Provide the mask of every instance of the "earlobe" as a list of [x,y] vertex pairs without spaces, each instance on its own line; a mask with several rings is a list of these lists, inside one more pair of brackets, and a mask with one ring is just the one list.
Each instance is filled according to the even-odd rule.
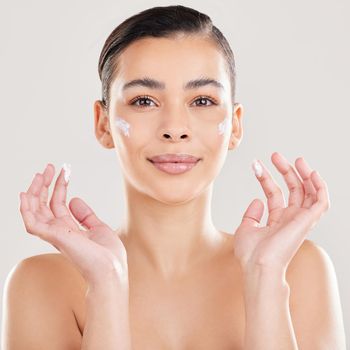
[[104,147],[109,149],[114,148],[114,144],[113,139],[110,133],[107,131],[104,135],[103,133],[102,139],[99,140],[100,142]]

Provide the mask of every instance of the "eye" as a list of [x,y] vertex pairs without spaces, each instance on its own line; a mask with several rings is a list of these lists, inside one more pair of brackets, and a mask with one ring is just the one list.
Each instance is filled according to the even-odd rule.
[[[217,104],[213,99],[206,96],[201,96],[194,101],[194,102],[199,101],[206,101],[204,100],[210,101],[212,105],[216,105]],[[200,105],[196,105],[199,106],[209,106],[205,104],[198,104]]]
[[144,96],[139,96],[134,99],[130,102],[130,105],[134,105],[138,107],[144,108],[148,106],[148,107],[151,106],[147,103],[142,103],[138,105],[137,106],[136,102],[141,101],[150,101],[154,102],[149,98],[150,97],[146,95]]
[[[152,106],[148,103],[145,101],[149,101],[153,102],[153,101],[148,95],[144,95],[142,96],[138,96],[131,101],[130,104],[131,105],[136,106],[141,108],[150,107]],[[199,107],[215,105],[217,104],[215,100],[206,96],[201,96],[194,101],[194,102],[201,101],[208,101],[212,104],[210,105],[209,105],[201,103],[196,105],[197,106]],[[143,101],[144,103],[137,104],[137,102],[141,102],[139,101]]]

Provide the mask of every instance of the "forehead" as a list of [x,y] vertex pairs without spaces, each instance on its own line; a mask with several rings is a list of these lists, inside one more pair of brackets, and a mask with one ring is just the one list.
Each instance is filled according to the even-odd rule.
[[143,38],[129,45],[120,56],[118,62],[118,72],[113,83],[117,87],[121,88],[127,81],[145,76],[148,76],[166,82],[166,87],[173,85],[183,86],[183,82],[203,76],[208,76],[219,81],[225,88],[225,90],[229,89],[229,78],[226,68],[226,62],[223,55],[213,42],[199,36],[187,36],[179,38]]

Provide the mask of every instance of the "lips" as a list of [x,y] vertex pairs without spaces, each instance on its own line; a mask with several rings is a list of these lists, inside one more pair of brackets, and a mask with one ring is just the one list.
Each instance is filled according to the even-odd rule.
[[147,159],[154,163],[196,163],[201,159],[199,158],[189,154],[174,154],[166,153],[168,154],[163,154],[154,156]]

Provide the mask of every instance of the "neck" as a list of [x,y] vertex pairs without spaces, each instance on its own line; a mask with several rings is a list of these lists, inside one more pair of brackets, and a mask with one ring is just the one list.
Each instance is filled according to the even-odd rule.
[[185,273],[185,271],[217,254],[223,243],[223,234],[214,227],[211,216],[211,207],[212,185],[198,196],[184,203],[170,204],[156,199],[138,191],[127,183],[126,187],[126,199],[127,209],[124,222],[119,229],[119,235],[126,248],[128,256],[128,263],[135,263],[152,268],[155,272],[166,278]]

